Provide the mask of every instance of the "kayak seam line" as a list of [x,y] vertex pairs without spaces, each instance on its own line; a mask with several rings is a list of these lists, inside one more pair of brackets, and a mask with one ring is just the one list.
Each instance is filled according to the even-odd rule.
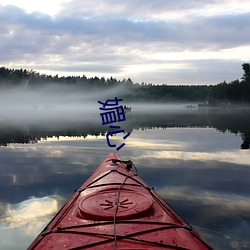
[[[93,188],[105,186],[117,185],[121,185],[121,183],[106,183],[104,184],[100,184],[88,187],[89,188]],[[138,184],[128,183],[126,185],[126,183],[123,185],[132,186],[136,186],[140,187],[142,186]],[[87,188],[83,188],[85,189],[80,190],[78,191],[83,191]]]
[[[160,225],[179,226],[179,225],[171,223],[164,222],[152,221],[135,221],[123,220],[119,220],[115,222],[118,224],[141,224],[156,225]],[[66,227],[58,227],[59,230],[70,229],[76,228],[80,228],[94,226],[101,226],[106,225],[113,224],[113,221],[105,221],[103,222],[94,223],[83,225],[72,226]]]
[[[117,235],[117,240],[121,240],[125,239],[129,240],[142,242],[150,244],[157,245],[163,247],[169,247],[175,249],[180,249],[187,250],[187,248],[180,247],[151,241],[147,241],[139,239],[133,238],[134,236],[138,236],[149,233],[161,230],[180,229],[188,230],[184,227],[174,225],[176,226],[164,227],[159,227],[142,231],[136,232],[126,235]],[[100,234],[88,232],[68,231],[55,231],[52,233],[62,233],[77,234],[90,235],[99,236],[112,237],[112,239],[109,239],[97,242],[92,243],[84,246],[80,246],[75,248],[71,248],[71,250],[86,248],[102,244],[105,244],[113,241],[114,235],[106,234]]]
[[[184,226],[181,226],[173,224],[173,225],[164,226],[160,227],[152,228],[154,229],[149,229],[141,231],[134,232],[130,234],[126,235],[120,235],[116,236],[122,238],[130,238],[128,237],[144,234],[149,233],[160,230],[180,229],[184,229],[185,230],[190,231],[189,229]],[[108,236],[112,237],[115,235],[109,234],[105,234],[88,232],[80,231],[75,231],[65,230],[65,228],[61,228],[53,231],[53,230],[45,232],[48,234],[57,233],[81,234],[88,235]]]

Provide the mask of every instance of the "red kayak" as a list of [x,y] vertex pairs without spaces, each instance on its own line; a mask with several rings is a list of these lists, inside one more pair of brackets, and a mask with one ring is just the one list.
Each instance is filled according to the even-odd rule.
[[188,223],[182,218],[149,186],[132,170],[134,166],[131,161],[125,161],[115,153],[110,153],[93,174],[76,192],[32,243],[28,249],[101,249],[105,250],[110,249],[121,249],[125,250],[140,249],[144,250],[149,249],[212,249]]

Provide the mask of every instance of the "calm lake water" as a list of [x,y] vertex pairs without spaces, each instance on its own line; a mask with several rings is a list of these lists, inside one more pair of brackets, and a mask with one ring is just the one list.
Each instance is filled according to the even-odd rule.
[[[126,115],[126,121],[115,124],[131,134],[124,142],[123,138],[124,134],[118,134],[110,138],[110,142],[118,146],[125,142],[125,146],[117,152],[122,158],[132,160],[136,166],[141,177],[151,186],[211,244],[216,249],[250,249],[250,152],[249,148],[250,136],[250,110],[200,110],[196,108],[189,109],[184,106],[159,106],[154,108],[134,105],[132,112]],[[26,249],[37,235],[78,187],[87,179],[105,157],[116,148],[108,147],[105,133],[110,130],[108,126],[102,126],[99,110],[79,113],[68,110],[54,112],[53,107],[33,107],[29,111],[40,115],[22,116],[5,116],[0,119],[0,237],[1,249]]]

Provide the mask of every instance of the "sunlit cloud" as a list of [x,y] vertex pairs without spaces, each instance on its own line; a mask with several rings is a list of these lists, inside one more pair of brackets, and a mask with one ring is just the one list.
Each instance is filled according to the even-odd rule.
[[[223,49],[218,51],[210,51],[205,49],[198,51],[191,51],[187,50],[178,52],[173,52],[159,53],[151,54],[152,58],[155,60],[165,61],[169,62],[173,61],[173,66],[172,68],[177,67],[183,68],[190,67],[191,67],[191,65],[187,63],[182,65],[178,64],[178,61],[182,61],[184,60],[188,62],[190,62],[193,60],[205,60],[208,58],[212,60],[217,60],[221,59],[226,60],[237,60],[239,56],[243,58],[242,59],[247,61],[250,60],[250,56],[245,53],[245,52],[250,50],[250,46],[243,46],[239,47],[227,49]],[[166,65],[171,68],[171,65],[170,63]],[[176,63],[175,65],[174,63],[175,61]]]
[[19,7],[23,9],[28,13],[37,12],[45,13],[53,16],[57,14],[63,7],[63,3],[67,1],[65,0],[52,0],[54,1],[46,0],[40,1],[22,0],[23,1],[15,0],[1,0],[1,4],[6,5],[14,5]]

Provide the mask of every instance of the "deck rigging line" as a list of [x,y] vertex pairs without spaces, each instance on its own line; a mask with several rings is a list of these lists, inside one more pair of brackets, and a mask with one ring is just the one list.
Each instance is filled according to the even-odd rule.
[[[134,176],[135,174],[136,176],[138,172],[135,166],[132,162],[133,161],[119,161],[120,162],[125,163],[127,168],[131,169],[134,165],[136,172],[137,173],[132,172],[132,171],[128,173],[123,182],[120,186],[117,193],[116,206],[115,210],[113,223],[114,225],[114,249],[117,250],[117,238],[116,225],[117,215],[119,207],[120,201],[120,196],[121,190],[125,184],[128,178]],[[116,159],[115,163],[118,162]]]
[[[156,242],[134,238],[136,236],[160,230],[164,230],[179,229],[187,230],[196,238],[204,243],[210,248],[208,245],[193,232],[193,228],[188,224],[182,225],[183,224],[169,208],[155,195],[150,186],[146,186],[138,180],[132,177],[138,175],[138,171],[132,161],[110,160],[114,163],[120,162],[121,163],[126,164],[126,168],[130,169],[134,167],[136,172],[130,171],[126,174],[122,173],[115,169],[109,171],[98,178],[94,180],[84,188],[78,190],[76,195],[71,203],[65,210],[62,215],[54,224],[54,229],[42,232],[42,236],[44,237],[49,234],[54,233],[59,233],[78,234],[105,237],[109,238],[86,245],[73,248],[70,250],[77,250],[100,245],[102,244],[114,242],[114,249],[117,250],[117,241],[124,239],[132,241],[137,242],[159,246],[165,248],[165,247],[173,249],[187,250],[187,248],[180,247],[157,242]],[[102,186],[115,185],[119,185],[117,193],[117,198],[115,204],[115,209],[114,214],[113,221],[108,221],[92,223],[84,225],[69,226],[61,228],[56,226],[64,216],[74,204],[82,192],[87,189]],[[128,186],[140,186],[148,190],[148,191],[157,202],[161,206],[171,214],[181,225],[171,223],[152,221],[151,222],[141,221],[117,220],[117,216],[119,208],[121,191],[125,185]],[[136,232],[126,235],[118,235],[116,226],[119,224],[134,224],[147,224],[160,225],[155,228],[148,229]],[[74,231],[74,229],[87,227],[94,226],[110,225],[113,224],[113,228],[114,232],[113,235],[107,234]],[[95,183],[109,175],[111,172],[116,172],[124,176],[124,181],[121,183],[114,183],[100,184],[94,185]],[[125,183],[129,179],[134,180],[137,184]],[[40,242],[42,238],[36,243],[36,245]],[[65,208],[63,207],[57,214]]]

